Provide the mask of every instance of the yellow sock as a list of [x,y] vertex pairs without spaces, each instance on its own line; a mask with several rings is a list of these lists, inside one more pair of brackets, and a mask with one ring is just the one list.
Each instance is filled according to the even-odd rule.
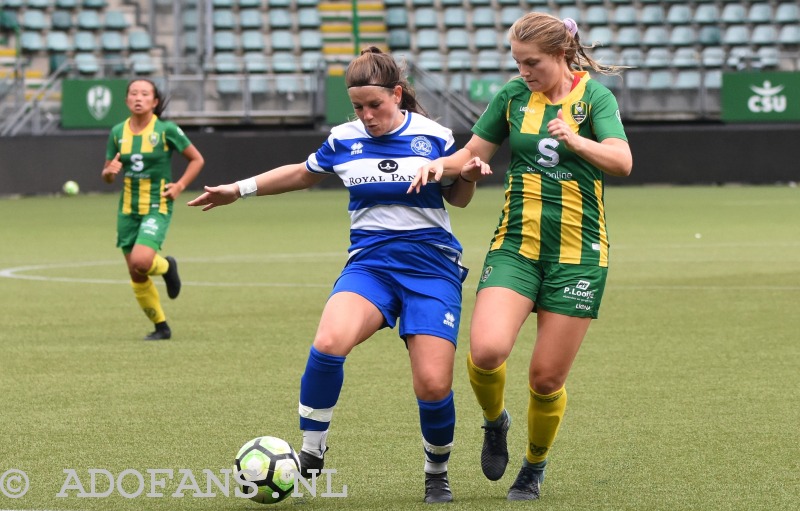
[[137,301],[144,312],[147,316],[154,324],[162,322],[166,320],[166,318],[160,303],[160,298],[156,286],[150,278],[144,283],[131,282],[132,287]]
[[481,369],[474,365],[470,354],[468,354],[467,364],[470,381],[475,395],[480,406],[482,407],[484,416],[488,421],[493,421],[499,418],[504,409],[504,390],[506,378],[506,364],[505,362],[497,368],[489,370]]
[[159,276],[164,274],[168,271],[169,267],[169,262],[164,258],[158,254],[155,254],[151,268],[148,270],[147,275],[154,275]]
[[530,393],[528,409],[528,447],[526,453],[527,460],[531,463],[538,463],[546,459],[550,448],[554,442],[564,415],[567,402],[567,393],[565,387],[551,394],[542,395],[529,388]]

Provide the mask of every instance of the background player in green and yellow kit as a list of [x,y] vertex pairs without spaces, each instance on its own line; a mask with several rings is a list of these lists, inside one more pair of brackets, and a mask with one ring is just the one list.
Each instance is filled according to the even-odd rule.
[[[123,122],[113,127],[108,140],[102,178],[111,184],[121,172],[124,182],[119,204],[117,228],[117,246],[121,248],[127,264],[135,297],[143,311],[155,325],[155,330],[146,336],[146,340],[170,339],[171,333],[160,300],[159,294],[150,276],[162,275],[166,283],[168,296],[175,299],[180,291],[181,284],[174,258],[161,256],[157,253],[164,241],[170,223],[174,199],[198,176],[204,164],[203,157],[177,125],[159,118],[166,104],[154,83],[145,79],[136,79],[128,84],[126,103],[132,115]],[[181,178],[172,183],[171,158],[174,149],[183,154],[188,164]]]
[[482,470],[489,480],[500,480],[508,462],[506,435],[511,422],[504,401],[506,361],[531,310],[537,312],[537,334],[529,369],[528,444],[522,467],[507,494],[509,500],[537,500],[549,451],[553,444],[566,407],[565,381],[592,318],[597,317],[606,279],[609,246],[604,207],[604,174],[627,177],[632,169],[632,157],[615,98],[610,91],[583,71],[583,65],[603,74],[617,74],[618,68],[602,66],[589,57],[580,43],[577,24],[571,19],[561,20],[547,14],[531,12],[516,21],[509,31],[512,55],[521,74],[507,83],[495,96],[473,128],[473,137],[461,151],[422,167],[410,191],[426,184],[429,177],[456,176],[472,182],[492,172],[487,163],[505,139],[510,139],[511,159],[505,178],[505,202],[481,275],[471,325],[471,347],[467,364],[471,384],[484,415],[484,441],[481,457]]

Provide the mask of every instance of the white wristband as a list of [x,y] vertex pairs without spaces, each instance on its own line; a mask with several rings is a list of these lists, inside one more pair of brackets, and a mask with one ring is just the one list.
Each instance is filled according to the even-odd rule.
[[256,178],[252,177],[247,179],[235,182],[239,186],[240,197],[244,199],[257,194],[258,187],[255,179]]

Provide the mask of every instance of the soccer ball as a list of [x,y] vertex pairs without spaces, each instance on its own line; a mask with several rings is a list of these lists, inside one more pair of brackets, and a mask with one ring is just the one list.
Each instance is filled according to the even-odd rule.
[[62,190],[65,195],[72,196],[77,195],[80,191],[78,183],[72,180],[63,183]]
[[[299,472],[300,466],[298,456],[294,450],[286,441],[279,438],[268,436],[263,436],[251,440],[243,445],[236,456],[234,469],[242,480],[255,483],[258,487],[258,493],[248,498],[256,502],[266,504],[279,502],[292,493],[296,477]],[[242,491],[248,495],[253,492],[252,487],[243,487]]]

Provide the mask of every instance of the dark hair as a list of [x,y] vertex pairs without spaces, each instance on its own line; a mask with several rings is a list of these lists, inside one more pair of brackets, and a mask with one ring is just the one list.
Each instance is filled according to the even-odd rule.
[[428,116],[427,112],[417,101],[415,92],[408,82],[400,67],[390,55],[383,52],[374,45],[362,50],[360,55],[350,63],[345,74],[345,80],[347,88],[372,85],[392,89],[399,84],[402,88],[402,97],[399,107],[408,111]]
[[537,44],[544,53],[551,55],[557,55],[560,51],[564,52],[566,62],[570,69],[583,70],[585,65],[602,74],[613,75],[619,74],[625,66],[602,65],[588,55],[585,50],[596,47],[594,45],[586,47],[581,44],[579,32],[574,21],[570,19],[562,20],[547,13],[535,12],[529,12],[514,22],[508,32],[508,40],[514,41]]
[[147,78],[137,77],[128,82],[126,90],[126,96],[129,91],[132,84],[136,82],[141,81],[148,83],[153,87],[154,98],[159,100],[154,109],[154,113],[157,117],[161,118],[163,112],[169,102],[169,99],[165,97],[159,89],[155,82]]

